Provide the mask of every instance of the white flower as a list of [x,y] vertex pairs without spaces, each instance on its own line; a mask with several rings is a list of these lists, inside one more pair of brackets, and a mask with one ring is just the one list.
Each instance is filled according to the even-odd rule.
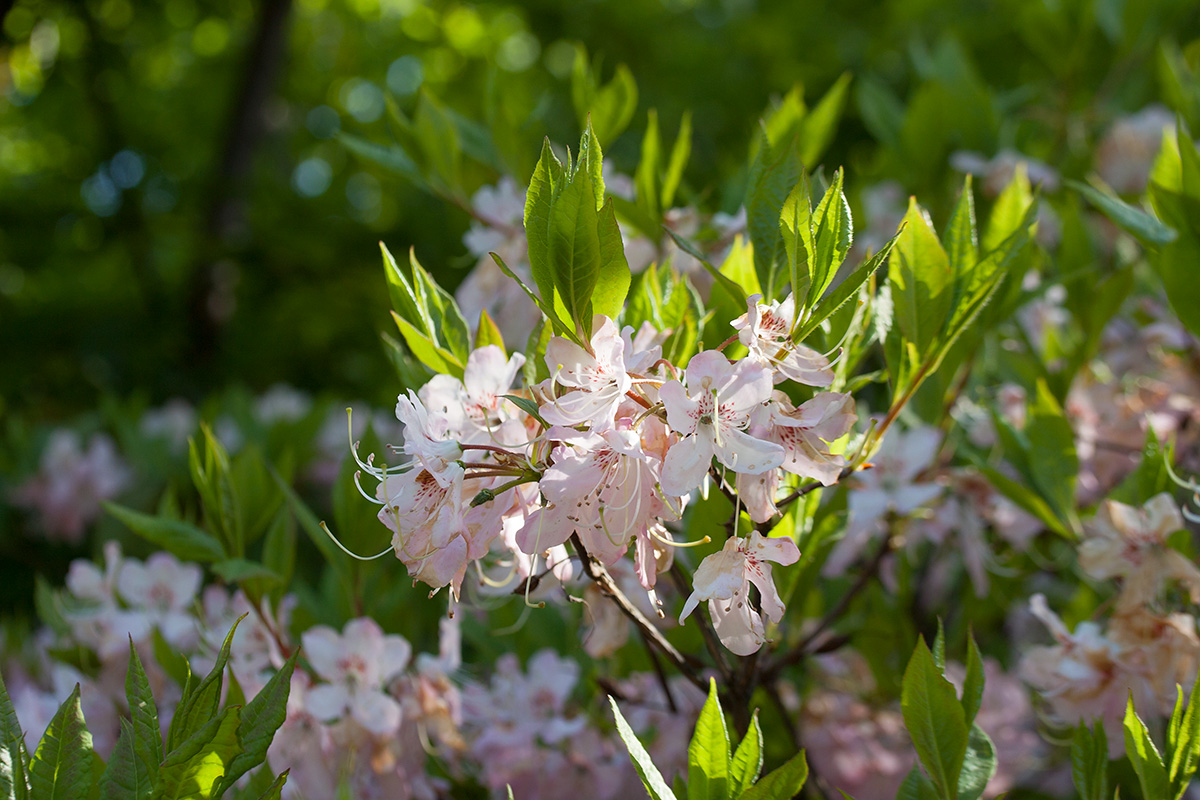
[[317,626],[305,632],[302,637],[304,653],[316,673],[328,683],[312,687],[305,698],[306,709],[316,718],[327,722],[344,717],[347,713],[365,729],[380,736],[394,733],[399,729],[402,713],[400,704],[383,691],[387,683],[402,672],[408,664],[412,648],[402,636],[385,635],[376,622],[368,618],[359,618],[347,622],[341,635],[327,626]]
[[795,315],[794,296],[790,295],[783,301],[772,301],[769,305],[758,302],[761,296],[757,294],[748,298],[748,312],[733,322],[732,326],[739,331],[739,341],[747,347],[751,358],[773,369],[778,374],[777,381],[789,379],[805,385],[825,387],[832,383],[834,376],[828,359],[813,349],[793,342],[791,336]]
[[739,473],[758,474],[778,468],[786,455],[780,445],[752,437],[744,431],[753,409],[770,398],[772,390],[771,372],[747,358],[732,366],[719,351],[704,351],[693,357],[686,368],[687,389],[677,380],[668,381],[660,388],[660,398],[666,410],[669,426],[683,438],[668,449],[660,482],[663,492],[675,496],[686,494],[701,484],[714,456],[725,466]]
[[716,631],[723,644],[737,655],[749,655],[757,651],[766,640],[763,619],[750,601],[749,587],[752,582],[758,590],[762,612],[771,623],[779,623],[785,610],[772,579],[770,561],[786,566],[797,562],[800,554],[795,542],[788,538],[767,538],[755,531],[745,539],[730,536],[721,551],[704,558],[693,576],[693,591],[685,603],[680,618],[681,625],[702,600],[708,600]]

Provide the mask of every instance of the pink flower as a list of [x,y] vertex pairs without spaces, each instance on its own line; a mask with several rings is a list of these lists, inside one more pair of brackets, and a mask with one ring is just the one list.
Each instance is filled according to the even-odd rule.
[[577,432],[567,428],[551,428],[547,438],[565,443],[555,451],[555,463],[543,475],[539,486],[549,505],[530,515],[516,539],[523,552],[533,554],[563,543],[577,531],[590,553],[611,565],[623,554],[633,536],[644,535],[667,510],[655,492],[660,463],[656,457],[643,451],[638,435],[630,429],[609,428],[602,434]]
[[748,312],[733,322],[733,327],[739,331],[739,341],[748,348],[751,359],[767,366],[779,374],[778,380],[789,379],[805,385],[825,387],[832,383],[834,375],[827,358],[811,348],[793,342],[791,336],[795,314],[794,299],[791,294],[783,301],[772,301],[769,305],[758,302],[762,296],[755,294],[748,299]]
[[1117,607],[1126,611],[1152,601],[1163,583],[1170,579],[1178,580],[1188,589],[1194,602],[1200,598],[1200,571],[1190,559],[1167,545],[1167,536],[1184,528],[1184,520],[1172,496],[1165,492],[1151,498],[1141,509],[1111,500],[1104,502],[1099,513],[1085,525],[1085,537],[1079,548],[1079,564],[1084,571],[1099,579],[1124,578],[1124,583]]
[[[456,463],[463,455],[458,443],[450,438],[451,431],[446,417],[431,416],[418,396],[410,390],[407,397],[402,395],[397,398],[396,416],[405,426],[405,440],[401,451],[413,458],[412,468],[420,468],[435,478],[440,485],[446,486],[453,482],[457,474],[461,474],[461,468]],[[359,463],[380,478],[382,470]]]
[[443,374],[436,375],[420,389],[419,396],[430,416],[436,419],[433,428],[444,430],[449,437],[465,442],[484,443],[494,440],[504,443],[515,443],[524,440],[523,427],[516,418],[516,408],[501,396],[511,393],[513,384],[526,360],[522,354],[515,353],[506,359],[503,350],[494,344],[471,351],[466,364],[462,380]]
[[700,486],[715,454],[720,463],[739,473],[758,474],[778,468],[786,455],[780,445],[752,437],[744,431],[750,420],[750,412],[770,398],[772,390],[771,374],[767,369],[748,359],[733,365],[718,351],[704,351],[693,357],[686,370],[687,389],[677,380],[668,381],[660,388],[660,398],[665,408],[670,428],[683,437],[667,451],[660,483],[665,494],[680,496]]
[[130,470],[121,459],[111,438],[103,434],[93,436],[84,452],[79,435],[69,430],[57,430],[51,436],[41,457],[39,473],[15,489],[11,498],[16,505],[34,509],[38,512],[40,524],[48,539],[73,543],[80,542],[87,528],[101,513],[101,502],[115,497],[128,486],[131,478]]
[[919,428],[908,431],[893,431],[885,437],[881,447],[872,459],[873,468],[856,474],[856,487],[849,493],[849,520],[845,534],[832,551],[823,569],[824,575],[835,575],[845,571],[868,543],[880,520],[889,512],[902,516],[907,515],[938,497],[944,491],[940,485],[915,481],[932,463],[941,445],[941,432],[934,428]]
[[[801,477],[817,479],[826,486],[836,483],[841,471],[847,464],[845,457],[831,453],[831,445],[849,432],[857,418],[852,397],[848,394],[823,392],[794,409],[784,393],[776,391],[774,401],[765,409],[768,420],[764,432],[751,428],[764,439],[778,443],[785,449],[785,458],[781,466],[785,470]],[[776,515],[775,497],[780,481],[779,473],[773,470],[756,475],[738,474],[737,491],[745,502],[749,514],[755,522],[764,522]]]
[[152,555],[143,563],[135,559],[128,559],[122,564],[117,581],[117,587],[120,595],[134,613],[142,615],[150,627],[157,627],[167,641],[178,648],[195,646],[198,634],[195,617],[189,611],[202,582],[203,572],[197,565],[183,563],[169,553],[160,552]]
[[757,651],[766,640],[763,619],[750,601],[749,587],[752,582],[758,590],[762,612],[771,623],[779,623],[785,609],[773,582],[769,561],[785,566],[796,563],[800,554],[795,542],[787,538],[765,538],[755,530],[745,539],[730,536],[721,551],[704,558],[693,576],[693,591],[685,603],[680,618],[680,625],[702,600],[708,600],[716,631],[723,644],[737,655],[749,655]]
[[398,731],[401,719],[401,706],[383,690],[387,683],[402,672],[409,662],[411,647],[403,637],[396,635],[385,635],[376,622],[368,618],[359,618],[347,622],[341,635],[327,626],[315,626],[302,635],[304,653],[317,675],[329,682],[309,689],[306,699],[306,708],[315,718],[328,722],[349,715],[365,729],[380,736]]
[[566,338],[552,337],[547,346],[545,358],[553,382],[567,389],[566,393],[541,407],[541,415],[549,424],[571,427],[585,423],[598,432],[614,423],[618,407],[633,384],[625,365],[625,344],[613,320],[596,315],[589,352]]

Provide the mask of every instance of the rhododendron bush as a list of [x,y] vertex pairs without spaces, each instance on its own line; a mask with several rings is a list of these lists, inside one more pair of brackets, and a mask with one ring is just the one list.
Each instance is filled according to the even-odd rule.
[[[32,578],[31,615],[12,614],[0,639],[0,800],[67,798],[709,798],[979,799],[997,796],[1180,799],[1200,762],[1200,707],[1191,695],[1199,668],[1198,481],[1200,154],[1189,130],[1191,61],[1163,55],[1175,116],[1155,107],[1114,121],[1085,167],[1044,163],[1012,150],[952,153],[941,192],[908,197],[896,181],[867,182],[829,158],[852,83],[847,75],[809,106],[799,89],[771,104],[738,154],[692,152],[705,121],[683,114],[666,140],[656,112],[637,116],[636,83],[623,66],[610,79],[579,50],[568,99],[579,124],[567,142],[492,110],[485,125],[427,93],[389,104],[389,128],[342,135],[343,154],[395,174],[398,183],[469,214],[465,277],[419,254],[423,242],[383,242],[380,293],[392,306],[381,341],[394,370],[385,409],[278,386],[258,396],[215,392],[199,410],[180,399],[152,409],[132,400],[66,426],[7,430],[4,495],[21,542],[62,562]],[[892,101],[864,83],[873,128],[905,125]],[[904,180],[900,140],[880,143],[877,170]]]

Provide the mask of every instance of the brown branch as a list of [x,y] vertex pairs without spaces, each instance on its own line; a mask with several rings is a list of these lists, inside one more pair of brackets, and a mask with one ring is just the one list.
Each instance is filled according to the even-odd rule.
[[700,689],[707,690],[707,683],[700,677],[699,670],[702,666],[692,658],[685,656],[672,644],[661,633],[629,599],[621,590],[603,564],[590,556],[577,534],[573,533],[571,537],[572,545],[580,557],[585,574],[598,585],[602,592],[609,596],[646,638],[648,642],[652,644],[670,660],[679,671]]

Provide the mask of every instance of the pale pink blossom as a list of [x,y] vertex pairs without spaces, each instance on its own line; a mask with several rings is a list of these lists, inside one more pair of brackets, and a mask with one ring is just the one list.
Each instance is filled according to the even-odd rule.
[[[743,656],[756,652],[766,640],[763,615],[769,623],[778,623],[782,619],[784,607],[773,582],[770,561],[786,566],[797,562],[800,554],[795,542],[788,538],[766,538],[755,530],[748,538],[729,537],[720,551],[703,559],[693,577],[693,591],[685,603],[680,616],[680,625],[702,600],[707,600],[716,631],[723,644],[733,652]],[[751,583],[758,589],[761,612],[753,607],[749,589]]]
[[699,353],[691,359],[686,370],[687,389],[677,380],[668,381],[660,388],[660,398],[665,408],[670,428],[682,437],[667,452],[660,483],[664,493],[677,496],[685,494],[701,485],[715,455],[721,464],[738,473],[757,474],[778,468],[785,459],[784,449],[778,444],[753,437],[745,431],[752,411],[771,397],[772,388],[771,373],[764,367],[748,359],[733,365],[719,352],[710,350]]
[[513,392],[512,386],[525,362],[525,357],[517,352],[506,358],[503,350],[495,344],[472,350],[467,360],[462,380],[443,374],[436,375],[420,389],[419,396],[430,417],[439,420],[430,427],[444,431],[447,436],[464,442],[514,444],[525,439],[523,427],[516,419],[516,407],[502,396]]
[[129,485],[132,476],[129,468],[120,457],[111,438],[104,434],[95,434],[89,441],[85,452],[80,436],[73,431],[62,429],[52,434],[41,457],[39,473],[15,488],[11,496],[15,505],[35,509],[38,523],[49,540],[80,543],[89,525],[101,514],[101,503],[117,496]]
[[[447,418],[436,415],[430,415],[419,397],[410,390],[407,396],[399,395],[396,408],[396,416],[405,425],[405,436],[401,451],[412,458],[412,465],[434,477],[443,488],[454,482],[461,473],[461,467],[456,463],[462,456],[461,446],[450,437],[452,432]],[[363,465],[379,478],[384,472],[378,468],[371,469],[371,464]]]
[[1151,498],[1141,509],[1111,500],[1103,502],[1100,512],[1085,524],[1085,536],[1079,548],[1079,566],[1088,574],[1100,579],[1123,578],[1122,590],[1118,599],[1118,608],[1131,609],[1149,602],[1155,598],[1161,586],[1168,580],[1177,580],[1187,588],[1194,602],[1200,601],[1200,571],[1191,560],[1167,544],[1167,536],[1184,528],[1184,521],[1179,508],[1170,494],[1164,492]]
[[854,486],[848,495],[849,517],[845,534],[832,551],[823,569],[825,576],[843,573],[859,555],[886,514],[907,515],[938,497],[944,491],[940,485],[918,481],[918,477],[931,466],[941,444],[941,432],[930,427],[901,431],[891,431],[884,439],[880,448],[871,459],[872,468],[857,473]]
[[766,304],[759,302],[762,296],[755,294],[748,299],[748,312],[731,324],[738,330],[739,341],[749,349],[749,357],[777,372],[776,382],[788,379],[810,386],[827,387],[832,383],[834,376],[829,360],[812,348],[793,342],[791,337],[795,316],[794,296],[790,295],[783,301],[776,300]]
[[142,615],[150,626],[158,629],[166,641],[179,648],[190,648],[196,644],[198,637],[196,619],[190,612],[190,608],[200,588],[203,574],[199,566],[181,562],[170,553],[160,552],[152,555],[143,563],[135,559],[126,559],[121,566],[117,580],[117,588],[120,596],[134,613]]
[[402,636],[385,634],[371,618],[359,618],[347,622],[341,634],[326,626],[315,626],[301,635],[304,652],[315,673],[328,682],[308,689],[305,708],[316,718],[326,722],[350,716],[366,730],[381,735],[393,733],[399,728],[402,714],[399,703],[383,691],[387,683],[405,669],[409,662],[412,647]]
[[615,423],[617,409],[633,385],[625,365],[625,343],[614,322],[608,318],[597,315],[593,323],[593,333],[590,343],[590,351],[563,337],[551,337],[546,349],[545,360],[553,382],[568,390],[540,408],[541,415],[550,424],[570,427],[586,424],[599,431]]

